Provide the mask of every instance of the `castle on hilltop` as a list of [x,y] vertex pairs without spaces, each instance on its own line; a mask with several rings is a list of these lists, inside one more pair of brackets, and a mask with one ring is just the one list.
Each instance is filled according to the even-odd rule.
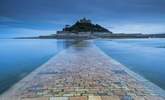
[[91,20],[84,18],[81,19],[77,21],[72,25],[65,25],[65,27],[61,30],[63,31],[57,31],[57,34],[53,35],[53,37],[60,38],[66,38],[77,39],[81,38],[82,40],[82,38],[87,39],[95,38],[100,37],[98,38],[102,37],[106,37],[112,35],[113,33],[107,29],[102,26],[98,24],[93,24]]
[[64,32],[69,33],[89,33],[100,32],[104,32],[113,33],[111,32],[107,29],[103,27],[102,26],[97,24],[93,24],[91,20],[85,18],[85,17],[79,20],[74,24],[70,26],[71,25],[66,25],[63,29],[62,31],[58,31],[57,33],[66,33]]
[[82,23],[91,23],[91,20],[87,19],[84,17],[82,20],[81,18],[79,22]]

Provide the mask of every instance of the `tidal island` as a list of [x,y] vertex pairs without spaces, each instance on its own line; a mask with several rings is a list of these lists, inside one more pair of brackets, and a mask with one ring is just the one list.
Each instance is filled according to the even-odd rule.
[[104,38],[109,39],[119,39],[136,38],[165,38],[165,34],[164,33],[158,34],[151,34],[135,33],[115,33],[106,28],[101,25],[97,24],[94,24],[91,20],[86,18],[83,18],[77,21],[72,25],[65,25],[65,27],[60,31],[58,31],[54,34],[44,36],[32,37],[19,37],[16,39],[94,39],[101,38],[106,39]]
[[47,36],[39,36],[39,38],[55,38],[62,39],[69,38],[73,39],[74,38],[79,38],[90,39],[106,36],[111,36],[113,33],[107,29],[102,26],[98,24],[93,24],[91,20],[86,18],[82,18],[72,25],[65,25],[65,27],[61,30],[63,31],[58,31],[56,32],[58,33]]

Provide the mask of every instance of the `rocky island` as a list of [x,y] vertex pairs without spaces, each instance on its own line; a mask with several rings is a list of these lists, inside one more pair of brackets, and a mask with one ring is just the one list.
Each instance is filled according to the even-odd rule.
[[84,18],[82,19],[81,19],[72,25],[71,26],[69,25],[65,25],[65,27],[61,30],[63,31],[57,31],[57,33],[49,36],[41,36],[38,38],[59,38],[57,39],[61,38],[59,39],[64,38],[87,38],[85,39],[93,38],[97,38],[103,36],[109,36],[113,34],[112,32],[102,26],[98,24],[93,24],[91,20]]
[[58,31],[54,34],[49,35],[45,36],[31,37],[20,37],[15,39],[93,39],[100,38],[115,39],[119,39],[136,38],[165,38],[165,34],[164,33],[158,34],[150,34],[134,33],[115,33],[111,31],[110,31],[102,26],[98,24],[93,24],[92,21],[86,18],[83,18],[77,21],[72,25],[65,25],[65,27],[60,31]]

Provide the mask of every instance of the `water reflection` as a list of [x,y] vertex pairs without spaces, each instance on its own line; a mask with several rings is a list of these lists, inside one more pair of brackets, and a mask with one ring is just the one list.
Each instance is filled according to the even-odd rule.
[[24,40],[18,39],[1,39],[0,46],[0,58],[1,56],[0,65],[0,93],[1,93],[7,89],[15,83],[21,79],[29,73],[38,67],[45,62],[50,58],[58,53],[64,49],[68,48],[71,45],[67,45],[65,44],[69,42],[64,42],[64,40],[57,41],[57,40],[39,40],[27,39],[29,40],[23,39]]
[[110,40],[104,41],[96,41],[97,46],[101,48],[107,55],[109,55],[118,61],[125,65],[129,68],[135,72],[140,74],[146,78],[159,86],[164,89],[165,89],[165,77],[164,79],[165,73],[164,74],[165,66],[165,58],[164,60],[165,54],[165,49],[163,48],[156,48],[163,45],[164,47],[165,41],[164,39],[140,39],[124,40],[120,39],[122,40],[118,40],[108,41]]
[[29,39],[25,40],[27,39],[2,39],[0,43],[0,57],[4,59],[1,59],[0,62],[0,93],[1,93],[9,88],[15,83],[24,77],[32,71],[38,67],[49,59],[53,56],[57,54],[61,51],[70,47],[71,47],[75,50],[81,50],[86,47],[90,46],[90,42],[85,40],[54,40],[56,39],[50,40],[52,39],[47,40],[43,39],[44,40],[36,39],[38,40]]
[[[82,50],[87,47],[91,46],[91,41],[87,40],[81,40],[75,39],[73,40],[63,40],[62,43],[58,43],[59,47],[62,46],[66,48],[70,47],[70,45],[73,49],[78,50]],[[59,40],[58,42],[60,42]]]

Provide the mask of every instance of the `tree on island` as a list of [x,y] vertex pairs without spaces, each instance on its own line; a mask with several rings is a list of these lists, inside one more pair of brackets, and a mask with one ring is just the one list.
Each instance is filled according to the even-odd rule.
[[90,20],[88,20],[85,18],[82,19],[78,21],[74,24],[71,26],[67,25],[63,30],[63,31],[70,32],[106,32],[113,33],[111,32],[107,29],[97,24],[92,24]]

